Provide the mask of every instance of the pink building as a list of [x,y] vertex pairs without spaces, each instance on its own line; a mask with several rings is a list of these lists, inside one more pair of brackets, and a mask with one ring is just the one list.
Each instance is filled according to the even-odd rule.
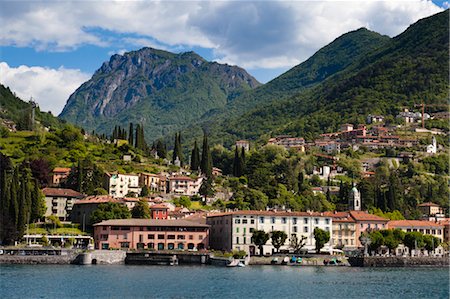
[[363,232],[365,232],[368,230],[380,230],[388,228],[388,223],[389,219],[382,218],[376,215],[370,214],[364,211],[349,211],[350,216],[355,220],[356,224],[355,236],[356,240],[357,247],[362,247],[359,238]]
[[209,244],[209,225],[194,222],[185,220],[136,219],[118,219],[114,220],[109,220],[94,224],[94,240],[96,249],[139,249],[162,250],[203,250],[208,248]]
[[53,169],[52,183],[54,186],[58,186],[62,183],[65,182],[69,175],[71,171],[71,168],[67,168],[57,167]]

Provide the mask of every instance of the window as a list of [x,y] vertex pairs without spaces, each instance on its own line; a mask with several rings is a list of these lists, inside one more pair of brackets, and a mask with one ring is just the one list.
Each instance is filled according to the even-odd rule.
[[169,250],[173,250],[175,246],[174,247],[174,243],[168,243],[168,248]]
[[109,244],[107,243],[102,243],[102,249],[104,250],[108,250],[109,248]]
[[275,222],[275,217],[271,217],[271,223],[274,224]]
[[363,228],[363,223],[362,224],[361,222],[360,227]]
[[236,233],[239,233],[239,227],[236,228]]
[[328,226],[330,222],[330,220],[331,219],[327,218],[326,217],[325,222]]
[[127,240],[127,234],[124,234],[123,237],[124,240]]
[[181,250],[185,249],[184,248],[184,244],[183,243],[179,243],[178,245],[178,249]]
[[101,234],[100,239],[103,240],[108,240],[108,234]]
[[304,227],[304,232],[307,233],[308,233],[308,227]]
[[293,224],[296,225],[297,223],[297,218],[293,218]]
[[193,240],[193,235],[189,235],[189,240]]
[[308,218],[304,218],[304,224],[308,224]]
[[249,230],[251,234],[252,233],[254,232],[254,228],[250,228]]
[[243,228],[243,233],[245,236],[246,232],[246,228]]
[[371,228],[371,224],[369,222],[368,226],[369,230]]
[[154,249],[155,248],[155,244],[153,243],[148,243],[148,248],[150,249]]
[[285,224],[287,223],[287,218],[286,217],[282,217],[282,223]]
[[203,235],[199,235],[199,239],[198,237],[199,240],[203,240]]
[[317,218],[314,219],[315,224],[319,224],[319,219]]
[[122,248],[129,248],[129,242],[122,242],[120,243],[121,247]]
[[378,224],[375,224],[375,229],[378,229]]
[[158,243],[158,250],[164,250],[164,243]]
[[142,243],[143,241],[143,235],[139,235],[139,243]]
[[240,224],[240,219],[235,219],[235,224]]
[[183,235],[178,235],[177,238],[179,240],[184,240],[185,238],[185,236]]
[[246,244],[246,237],[244,237],[243,240],[243,244]]
[[260,223],[264,223],[264,217],[259,217],[259,219]]
[[325,230],[328,231],[329,231],[329,227],[326,227]]
[[153,234],[148,234],[148,239],[155,239],[155,235]]
[[247,224],[247,219],[243,219],[242,222],[243,224]]
[[297,232],[297,226],[294,226],[293,228],[293,232]]
[[168,235],[167,238],[168,239],[174,240],[175,239],[175,235]]
[[102,230],[107,230],[107,228],[108,227],[104,226],[103,225]]
[[158,234],[158,238],[159,240],[164,239],[164,234]]
[[239,237],[236,237],[236,244],[239,244]]
[[251,224],[254,224],[255,222],[254,218],[253,220],[252,218],[250,221]]

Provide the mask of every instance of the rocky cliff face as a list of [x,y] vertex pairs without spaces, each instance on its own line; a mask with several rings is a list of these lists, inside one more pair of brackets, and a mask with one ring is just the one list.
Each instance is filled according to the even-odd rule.
[[244,70],[238,67],[209,62],[193,52],[175,54],[150,48],[143,48],[141,50],[113,56],[96,71],[92,78],[77,89],[70,97],[60,116],[65,120],[78,124],[86,129],[109,134],[114,125],[126,126],[129,122],[142,123],[146,129],[147,136],[149,140],[178,129],[198,120],[206,113],[212,110],[224,107],[227,103],[246,90],[253,89],[261,84]]

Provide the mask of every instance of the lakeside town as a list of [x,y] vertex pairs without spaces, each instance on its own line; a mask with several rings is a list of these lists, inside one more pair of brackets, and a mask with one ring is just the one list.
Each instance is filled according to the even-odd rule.
[[[340,196],[339,209],[297,210],[284,204],[266,205],[259,209],[236,205],[236,189],[224,187],[223,181],[242,174],[238,168],[243,167],[241,158],[250,152],[251,142],[244,140],[237,141],[234,147],[233,174],[224,175],[222,170],[209,163],[210,170],[202,171],[201,161],[197,161],[198,166],[192,165],[195,147],[189,160],[184,166],[176,150],[179,135],[175,139],[175,147],[172,161],[158,157],[158,150],[154,147],[150,152],[151,157],[169,166],[173,171],[154,173],[144,172],[136,173],[104,172],[97,176],[96,195],[90,195],[65,187],[75,172],[80,176],[79,166],[53,168],[48,186],[41,190],[45,200],[45,212],[34,224],[28,223],[15,247],[2,250],[2,254],[17,255],[38,254],[35,249],[72,249],[102,251],[121,250],[125,252],[207,253],[211,256],[245,258],[267,256],[265,263],[278,263],[278,257],[284,261],[316,254],[322,255],[323,264],[351,256],[448,257],[450,219],[445,208],[431,201],[418,203],[415,219],[404,219],[398,210],[393,210],[394,218],[375,209],[365,210],[368,205],[363,203],[361,193],[353,179],[356,173],[349,174],[349,170],[339,164],[341,152],[363,152],[371,157],[361,159],[359,177],[363,181],[375,176],[379,165],[385,163],[392,168],[438,154],[444,148],[437,144],[434,135],[445,134],[438,130],[430,132],[419,125],[432,117],[410,112],[398,115],[413,133],[407,139],[394,134],[403,130],[400,126],[385,126],[383,116],[367,116],[367,125],[342,124],[340,132],[323,134],[309,143],[303,138],[282,135],[270,138],[264,148],[315,157],[322,160],[312,165],[310,173],[305,173],[304,180],[309,182],[305,188],[314,196],[320,196],[330,200],[331,196]],[[124,139],[106,141],[116,148],[134,142]],[[423,145],[417,136],[431,135],[432,143]],[[373,153],[399,152],[397,156],[385,158]],[[122,158],[125,164],[132,162],[132,155],[124,154]],[[341,180],[352,177],[351,181],[344,186]],[[342,190],[345,186],[349,189],[342,200]],[[206,185],[215,190],[205,192]]]

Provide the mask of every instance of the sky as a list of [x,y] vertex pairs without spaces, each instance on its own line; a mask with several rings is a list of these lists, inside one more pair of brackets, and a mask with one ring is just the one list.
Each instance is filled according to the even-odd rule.
[[10,1],[0,0],[0,83],[10,87],[23,100],[34,99],[43,111],[51,111],[55,116],[60,113],[70,95],[114,54],[120,54],[146,47],[151,47],[177,53],[193,50],[208,60],[243,67],[259,81],[265,83],[307,59],[318,50],[346,32],[363,27],[391,37],[398,35],[410,25],[420,19],[437,13],[449,7],[449,1],[424,0],[306,1],[269,0],[263,1],[170,1],[108,1],[100,0],[60,1],[54,0]]

